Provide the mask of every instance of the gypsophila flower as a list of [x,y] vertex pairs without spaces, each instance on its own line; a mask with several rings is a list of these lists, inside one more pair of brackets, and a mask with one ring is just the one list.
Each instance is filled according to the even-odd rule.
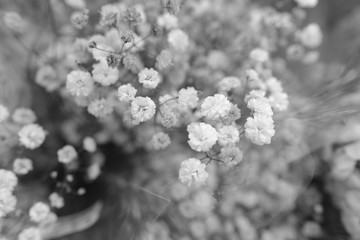
[[177,15],[180,11],[180,4],[179,0],[162,0],[166,3],[164,5],[169,13],[172,14]]
[[197,188],[203,186],[208,178],[208,174],[206,171],[206,165],[202,163],[199,159],[193,158],[189,158],[189,159],[182,161],[180,165],[179,176],[179,180],[188,187],[192,187]]
[[14,12],[5,12],[3,19],[6,26],[7,27],[13,31],[17,33],[22,33],[25,27],[25,22],[21,16],[18,13]]
[[83,9],[83,11],[77,11],[73,13],[72,13],[71,17],[71,21],[74,26],[78,29],[82,29],[88,24],[89,16],[89,10],[87,9]]
[[234,126],[222,126],[218,131],[218,143],[223,146],[230,145],[232,145],[238,142],[239,142],[240,138],[239,137],[239,133],[238,129]]
[[281,82],[277,79],[278,78],[272,77],[268,79],[267,79],[265,83],[267,86],[268,90],[272,93],[276,93],[283,92],[283,88]]
[[131,109],[130,109],[132,117],[136,120],[140,122],[143,122],[148,120],[152,118],[155,114],[156,110],[156,106],[154,102],[148,97],[136,97],[131,103]]
[[114,27],[115,27],[118,21],[120,16],[120,12],[116,5],[109,4],[105,4],[107,5],[102,6],[100,13],[101,14],[100,25],[107,28]]
[[249,88],[254,89],[254,88],[265,89],[266,87],[266,86],[260,78],[259,74],[254,70],[252,69],[250,69],[246,71],[247,84]]
[[143,21],[142,16],[140,12],[139,12],[137,8],[133,7],[129,7],[125,12],[124,14],[124,18],[128,23],[129,24],[134,26],[137,25]]
[[106,56],[106,60],[108,67],[113,68],[115,68],[119,66],[121,62],[122,59],[121,55],[117,54],[110,53]]
[[261,63],[265,62],[269,60],[269,53],[265,50],[260,48],[256,48],[251,51],[249,56],[253,61],[257,63]]
[[318,4],[318,0],[295,0],[295,2],[297,2],[300,7],[307,8],[313,8]]
[[263,114],[255,114],[253,118],[249,117],[246,122],[245,125],[245,136],[255,144],[260,145],[269,144],[271,143],[271,139],[274,135],[275,133],[274,126],[274,122],[271,116]]
[[252,110],[256,113],[272,116],[273,114],[273,113],[270,102],[266,97],[262,97],[264,98],[251,98],[248,102],[247,107]]
[[17,200],[15,196],[9,191],[0,189],[0,219],[4,217],[15,210],[16,204],[17,204]]
[[221,80],[218,85],[220,91],[227,92],[231,91],[232,90],[240,87],[241,85],[241,80],[239,78],[232,76],[228,76],[230,77],[226,77]]
[[78,156],[76,149],[72,146],[70,145],[66,145],[57,151],[57,153],[58,161],[65,164],[68,164],[74,161]]
[[18,184],[18,180],[15,174],[11,171],[4,169],[0,169],[0,191],[7,191],[12,192],[17,185]]
[[53,66],[48,65],[44,65],[39,68],[36,74],[35,81],[38,85],[44,88],[45,88],[46,91],[51,92],[59,88],[62,83],[62,82],[58,77],[58,75],[56,71]]
[[223,118],[227,116],[231,110],[232,106],[231,102],[227,99],[227,97],[221,94],[216,94],[213,96],[207,96],[201,105],[201,107],[200,111],[201,115],[210,120],[218,120],[219,118]]
[[118,80],[119,76],[119,70],[115,68],[109,67],[106,63],[102,62],[95,64],[93,68],[92,73],[94,81],[102,85],[103,86],[109,86],[113,84]]
[[222,162],[223,160],[224,165],[227,167],[232,167],[238,164],[242,161],[243,157],[243,153],[239,148],[234,146],[229,146],[231,147],[223,147],[220,152],[219,157]]
[[91,101],[87,109],[90,114],[98,118],[102,118],[109,115],[113,112],[113,107],[111,103],[108,100],[104,99],[98,99]]
[[202,191],[198,191],[194,196],[192,200],[191,198],[191,202],[194,206],[194,209],[196,213],[196,215],[201,216],[205,216],[210,214],[215,207],[216,200],[210,192],[206,190],[200,190]]
[[302,44],[307,47],[311,48],[315,48],[319,46],[322,42],[323,37],[322,34],[321,30],[318,24],[314,23],[310,23],[302,30],[298,33],[298,37]]
[[158,56],[156,58],[156,67],[161,70],[162,70],[172,65],[173,63],[173,57],[172,53],[168,50],[162,50]]
[[98,178],[100,176],[101,172],[101,168],[100,164],[96,163],[94,163],[90,165],[87,169],[87,178],[90,180],[94,180]]
[[128,43],[134,42],[135,38],[134,40],[134,33],[132,31],[128,30],[129,31],[124,31],[126,32],[122,33],[121,39],[125,44]]
[[269,97],[269,101],[271,105],[274,109],[274,110],[279,111],[284,111],[288,108],[289,104],[288,95],[284,92],[279,92],[277,93],[271,94]]
[[152,138],[150,143],[152,147],[156,150],[160,150],[164,149],[171,144],[171,140],[168,134],[167,134],[163,132],[157,132]]
[[12,117],[12,119],[15,123],[23,125],[34,123],[37,119],[36,115],[35,114],[31,109],[25,108],[18,108],[13,112]]
[[148,69],[149,68],[144,68],[138,75],[138,80],[141,84],[142,83],[145,88],[153,89],[157,87],[161,80],[158,72],[152,68]]
[[264,98],[266,94],[266,92],[262,90],[252,90],[245,96],[244,101],[247,102],[251,99],[253,99]]
[[0,104],[0,123],[4,122],[9,116],[9,112],[8,110],[4,105]]
[[137,92],[137,90],[130,84],[125,84],[127,85],[123,85],[118,88],[118,97],[119,101],[124,102],[130,102],[134,99]]
[[71,72],[67,75],[66,88],[73,96],[78,96],[76,97],[83,96],[89,96],[92,91],[93,91],[94,85],[94,81],[91,76],[90,73],[78,70],[76,70]]
[[174,112],[168,111],[164,113],[164,110],[160,110],[162,111],[162,114],[159,115],[160,120],[160,124],[166,128],[170,128],[174,126],[178,123],[178,118]]
[[193,122],[187,126],[188,136],[189,138],[188,143],[193,150],[200,152],[202,151],[205,152],[209,151],[217,141],[218,139],[218,135],[216,129],[214,128],[210,125],[205,123],[201,123]]
[[55,208],[60,208],[64,207],[64,198],[57,193],[58,192],[54,192],[49,195],[49,197],[50,205]]
[[33,163],[31,159],[25,158],[16,158],[13,163],[13,170],[16,174],[23,175],[28,173],[33,170]]
[[18,133],[20,144],[29,149],[33,149],[37,148],[44,142],[46,137],[46,133],[44,129],[40,126],[37,124],[28,124],[24,126],[23,126]]
[[96,151],[97,147],[97,145],[95,139],[91,137],[85,137],[83,141],[83,148],[87,151],[92,153]]
[[167,30],[173,29],[178,27],[178,18],[175,16],[168,13],[164,13],[163,15],[158,16],[157,21],[158,26],[159,26],[166,29]]
[[188,88],[184,88],[180,89],[178,96],[178,101],[180,105],[193,109],[197,107],[199,101],[198,92],[195,88],[191,87],[186,87]]
[[42,240],[42,236],[40,230],[38,228],[34,227],[30,227],[21,231],[18,237],[18,240]]
[[173,29],[175,30],[171,30],[168,35],[168,42],[172,48],[176,50],[176,51],[183,52],[188,49],[189,43],[189,38],[187,34],[183,31],[179,29]]
[[231,123],[239,119],[240,119],[241,115],[241,111],[236,104],[230,104],[232,105],[230,110],[228,114],[228,115],[223,119]]
[[42,202],[37,202],[31,207],[29,211],[29,215],[31,220],[38,223],[43,221],[44,220],[49,216],[50,212],[50,207],[46,204]]

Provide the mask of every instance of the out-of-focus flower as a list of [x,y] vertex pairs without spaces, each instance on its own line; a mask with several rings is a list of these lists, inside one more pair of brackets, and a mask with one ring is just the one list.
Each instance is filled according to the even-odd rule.
[[295,0],[298,4],[300,7],[307,8],[313,8],[318,4],[318,0]]
[[245,125],[245,136],[255,144],[260,145],[268,144],[271,142],[271,138],[273,137],[275,133],[274,126],[274,122],[271,116],[262,114],[255,114],[253,118],[249,117],[246,122]]
[[25,22],[21,16],[18,13],[14,12],[5,12],[3,19],[6,26],[7,27],[13,31],[17,33],[22,33],[25,27]]
[[192,204],[194,204],[194,209],[196,213],[196,215],[201,216],[206,216],[210,214],[212,214],[211,213],[215,207],[216,200],[215,199],[209,191],[205,190],[201,190],[196,193],[191,201]]
[[9,116],[9,112],[8,110],[4,105],[0,104],[0,123],[4,122]]
[[31,207],[29,211],[29,215],[31,220],[38,223],[41,222],[47,218],[50,213],[50,207],[46,204],[42,202],[37,202]]
[[11,192],[6,190],[0,189],[0,218],[1,218],[14,211],[17,203],[17,199],[16,198]]
[[239,142],[239,133],[238,129],[234,126],[222,126],[218,131],[218,143],[223,146],[229,145],[233,145],[238,142]]
[[227,92],[228,92],[234,89],[241,87],[241,80],[239,78],[232,76],[228,76],[230,77],[226,77],[221,80],[218,85],[220,91]]
[[187,34],[183,31],[179,29],[173,29],[175,30],[171,30],[168,35],[168,41],[170,45],[173,49],[177,51],[182,52],[186,51],[189,45],[189,38]]
[[20,144],[29,149],[33,149],[37,148],[44,142],[46,137],[46,133],[44,129],[40,126],[37,124],[28,124],[24,126],[23,126],[18,133]]
[[88,24],[89,16],[89,10],[87,9],[82,10],[84,11],[78,11],[74,12],[71,16],[71,21],[74,26],[78,29],[82,29]]
[[40,230],[38,228],[34,227],[30,227],[21,231],[19,235],[18,236],[18,240],[42,240],[42,236]]
[[162,70],[172,65],[173,63],[173,57],[172,53],[168,50],[162,50],[158,56],[157,55],[156,62],[156,67],[161,70]]
[[49,197],[50,205],[55,208],[60,208],[64,207],[64,198],[57,193],[58,192],[54,192],[49,195]]
[[199,99],[198,95],[198,91],[195,88],[191,87],[186,87],[188,88],[184,88],[180,89],[178,96],[178,102],[183,106],[193,109],[197,107]]
[[15,123],[23,125],[34,123],[37,119],[37,118],[35,114],[31,109],[25,108],[16,108],[12,115],[12,119]]
[[311,48],[315,48],[319,46],[322,42],[323,36],[320,28],[318,24],[314,23],[309,23],[304,29],[299,32],[298,33],[298,37],[302,44],[307,47]]
[[161,80],[159,73],[155,70],[151,68],[150,69],[146,68],[145,67],[138,75],[139,81],[145,88],[154,89],[157,87]]
[[165,28],[167,30],[173,29],[178,27],[178,18],[175,16],[166,12],[162,15],[161,15],[157,18],[157,22],[158,26]]
[[204,123],[193,122],[187,126],[188,135],[189,139],[188,142],[191,148],[196,151],[201,152],[201,151],[206,152],[210,150],[217,141],[218,139],[218,135],[216,129],[211,126],[211,125]]
[[274,110],[279,111],[284,111],[288,108],[289,104],[288,95],[284,92],[280,92],[278,93],[272,94],[269,96],[269,100],[271,105],[274,109]]
[[202,163],[199,159],[194,158],[190,158],[188,159],[183,161],[180,166],[179,175],[179,180],[183,183],[190,188],[190,187],[194,187],[196,188],[204,185],[208,177],[208,173],[206,171],[206,165]]
[[131,114],[134,119],[140,122],[143,122],[148,120],[152,118],[155,114],[156,110],[156,106],[154,102],[148,97],[136,97],[131,103]]
[[260,48],[256,48],[251,51],[249,56],[253,61],[257,63],[261,63],[265,62],[269,60],[269,53],[265,50]]
[[18,184],[18,180],[15,174],[11,171],[4,169],[0,169],[0,191],[7,191],[12,192],[17,185]]
[[218,119],[226,117],[229,113],[232,107],[232,106],[231,102],[227,99],[227,97],[221,94],[215,94],[214,96],[210,96],[205,98],[205,99],[201,105],[201,116],[203,116],[207,119],[212,120],[218,120]]
[[264,98],[251,98],[248,102],[247,107],[252,110],[256,113],[271,116],[273,115],[273,112],[271,107],[270,102],[267,98],[263,97]]
[[72,162],[76,159],[78,155],[77,152],[74,147],[70,145],[66,145],[57,151],[58,161],[65,164],[68,164]]
[[66,4],[71,7],[78,9],[84,9],[86,7],[86,3],[85,0],[65,0]]
[[95,63],[92,73],[94,81],[102,85],[103,86],[109,86],[113,84],[118,80],[119,76],[119,71],[118,69],[109,67],[105,62],[101,62],[96,64]]
[[171,144],[171,140],[168,134],[167,134],[163,132],[158,132],[152,137],[151,142],[151,146],[156,150],[164,149]]
[[102,118],[107,116],[111,114],[113,111],[113,107],[109,100],[105,99],[98,99],[91,101],[87,109],[89,113],[98,118]]
[[76,70],[74,71],[73,71],[67,75],[66,88],[73,96],[78,96],[76,97],[83,96],[89,96],[92,91],[93,91],[94,85],[94,81],[91,76],[90,73],[82,71]]
[[16,174],[23,175],[29,173],[32,169],[33,171],[33,163],[31,159],[25,158],[16,158],[13,163],[13,170]]
[[125,12],[123,17],[128,24],[133,26],[137,25],[143,21],[142,15],[138,9],[134,6],[127,8]]
[[91,153],[96,151],[97,147],[97,145],[95,139],[91,137],[85,137],[83,141],[83,147],[86,151],[91,152]]

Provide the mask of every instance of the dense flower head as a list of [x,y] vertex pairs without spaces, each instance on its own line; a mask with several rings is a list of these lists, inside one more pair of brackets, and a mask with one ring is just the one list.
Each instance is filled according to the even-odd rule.
[[311,8],[315,7],[318,3],[318,0],[295,0],[295,1],[300,7],[307,8]]
[[152,147],[156,150],[159,150],[164,149],[170,145],[171,144],[171,140],[168,134],[167,134],[163,132],[159,132],[152,136],[150,143]]
[[161,80],[160,76],[158,72],[152,68],[148,69],[149,68],[144,68],[138,75],[140,84],[141,83],[146,88],[152,89],[156,88],[161,81]]
[[158,15],[157,22],[158,26],[165,28],[167,30],[173,29],[178,27],[178,18],[175,16],[167,12],[163,14],[159,16]]
[[228,92],[234,89],[241,87],[241,81],[238,77],[230,76],[228,77],[226,77],[221,80],[218,85],[220,91]]
[[27,158],[16,158],[13,163],[13,169],[14,173],[21,175],[27,174],[28,173],[33,170],[33,163],[31,159]]
[[97,145],[95,139],[91,137],[85,137],[83,141],[83,147],[86,151],[91,152],[91,153],[96,151],[97,147]]
[[100,25],[104,27],[108,28],[116,26],[116,25],[119,20],[120,15],[120,11],[117,7],[116,5],[108,4],[103,6],[102,7],[100,13],[101,17],[100,21]]
[[224,163],[224,165],[228,167],[232,167],[238,164],[242,161],[243,157],[243,152],[237,147],[233,146],[229,146],[227,147],[223,147],[219,155],[220,160]]
[[60,208],[64,207],[64,198],[56,192],[54,192],[49,195],[49,197],[50,205],[55,208]]
[[124,84],[126,85],[121,85],[118,89],[118,97],[119,101],[124,102],[131,102],[135,98],[137,91],[131,84]]
[[4,105],[0,104],[0,123],[4,122],[9,116],[9,112],[8,110]]
[[250,53],[250,59],[257,63],[261,63],[265,62],[269,60],[269,53],[265,50],[261,48],[254,48]]
[[271,139],[274,135],[275,133],[274,126],[274,122],[271,116],[263,114],[254,114],[254,117],[248,117],[245,126],[245,136],[255,144],[260,145],[269,144],[271,143]]
[[78,70],[74,70],[76,71],[73,71],[67,75],[66,85],[66,89],[74,96],[89,96],[92,91],[93,91],[94,85],[94,81],[91,76],[90,73]]
[[216,129],[214,128],[210,125],[205,123],[200,122],[193,122],[187,126],[188,135],[189,139],[188,142],[191,148],[196,151],[201,152],[206,152],[208,151],[214,146],[218,139],[218,135]]
[[191,87],[186,87],[188,88],[184,88],[180,89],[178,96],[178,102],[183,106],[193,109],[197,107],[199,101],[198,92],[195,88]]
[[201,108],[200,113],[201,111],[201,116],[203,116],[207,119],[212,120],[218,120],[227,116],[231,110],[232,106],[231,102],[227,99],[227,97],[221,94],[216,94],[213,96],[207,96],[201,105]]
[[0,169],[0,191],[7,191],[12,192],[17,185],[18,184],[18,180],[15,174],[11,171],[4,169]]
[[67,145],[59,149],[57,153],[58,161],[65,164],[68,164],[72,162],[76,159],[78,155],[76,150],[73,146],[69,145]]
[[200,159],[193,158],[189,158],[189,159],[182,161],[180,166],[179,175],[179,180],[188,187],[193,187],[195,188],[203,186],[208,178],[208,174],[206,171],[206,165],[199,160]]
[[50,212],[50,207],[46,204],[42,202],[37,202],[31,207],[29,211],[29,215],[31,220],[38,223],[43,221],[49,216]]
[[51,92],[52,92],[59,88],[62,83],[62,82],[59,78],[58,74],[54,67],[53,67],[49,65],[42,65],[38,70],[36,74],[35,81],[38,85],[44,88],[45,88],[46,91]]
[[119,70],[115,68],[109,67],[105,62],[101,62],[96,64],[95,64],[93,68],[92,73],[94,81],[102,85],[103,86],[109,86],[113,84],[118,80],[119,76]]
[[37,119],[36,115],[35,114],[31,109],[27,108],[18,108],[13,112],[12,117],[12,119],[15,123],[23,125],[34,123]]
[[85,9],[82,11],[78,11],[74,12],[71,16],[71,20],[74,26],[78,29],[82,29],[88,24],[89,16],[89,10]]
[[15,210],[17,202],[17,200],[15,196],[9,191],[0,189],[0,219],[4,217]]
[[233,145],[238,142],[239,142],[240,136],[239,138],[239,133],[238,129],[234,126],[230,126],[225,126],[221,127],[218,131],[218,143],[223,146],[229,145]]
[[102,118],[107,116],[111,114],[113,111],[113,107],[109,100],[107,99],[101,98],[103,99],[96,99],[90,102],[87,109],[90,114],[98,118]]
[[287,93],[283,92],[278,92],[280,93],[275,93],[270,95],[269,97],[269,101],[272,107],[275,111],[283,111],[287,110],[289,105],[289,101]]
[[249,100],[248,101],[247,107],[252,110],[256,113],[272,116],[273,114],[273,113],[269,99],[268,99],[265,97],[261,97],[259,98],[252,98]]
[[179,29],[174,29],[170,31],[168,35],[168,41],[170,45],[173,49],[177,51],[182,52],[186,51],[189,45],[189,36],[183,31]]
[[319,46],[322,42],[323,37],[322,34],[321,30],[318,24],[314,23],[310,23],[302,30],[298,33],[298,37],[302,44],[307,47],[310,48],[315,48]]
[[46,137],[46,133],[45,131],[40,125],[36,124],[28,124],[24,126],[23,126],[18,133],[20,144],[29,149],[33,149],[37,148],[44,142]]
[[42,240],[41,230],[35,227],[28,227],[30,228],[23,229],[20,233],[18,237],[18,240]]
[[131,114],[134,119],[140,122],[143,122],[148,120],[152,118],[155,114],[156,110],[156,106],[152,99],[148,97],[136,97],[131,103]]

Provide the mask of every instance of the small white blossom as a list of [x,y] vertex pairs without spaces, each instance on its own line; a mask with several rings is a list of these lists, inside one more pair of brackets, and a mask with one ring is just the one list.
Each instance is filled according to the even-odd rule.
[[101,173],[101,167],[99,163],[94,163],[90,165],[87,169],[87,176],[89,180],[94,180],[98,178]]
[[17,203],[17,199],[16,198],[10,191],[0,189],[0,219],[10,213],[14,211]]
[[271,93],[276,93],[283,92],[283,89],[282,84],[277,78],[273,77],[272,77],[268,79],[267,79],[265,83],[268,89]]
[[179,29],[173,29],[175,30],[171,30],[168,35],[168,41],[171,47],[177,51],[182,52],[186,50],[188,48],[189,44],[189,38],[187,34],[183,31]]
[[50,212],[50,207],[46,204],[42,202],[37,202],[31,207],[29,211],[29,215],[31,220],[38,223],[43,221],[44,220],[49,216]]
[[182,161],[180,166],[179,175],[179,180],[183,183],[188,187],[194,187],[196,188],[204,185],[205,184],[208,177],[208,173],[206,171],[206,165],[199,160],[200,159],[193,158],[189,158],[189,159]]
[[64,198],[57,193],[55,192],[54,192],[49,195],[49,197],[50,205],[55,208],[60,208],[64,207]]
[[179,92],[178,97],[178,101],[181,105],[189,108],[192,109],[196,108],[199,100],[198,93],[199,92],[192,87],[188,87],[185,89],[186,88],[182,88]]
[[36,115],[35,114],[31,109],[25,108],[17,108],[12,115],[12,119],[15,123],[23,125],[34,123],[37,119]]
[[218,143],[223,146],[229,145],[233,145],[238,142],[239,142],[239,133],[238,129],[234,126],[224,126],[218,130]]
[[156,110],[156,106],[154,102],[148,97],[136,97],[131,103],[131,114],[134,119],[140,122],[143,122],[148,120],[152,118],[155,114]]
[[194,206],[194,210],[196,215],[199,216],[208,216],[206,215],[212,214],[211,213],[215,207],[216,201],[212,194],[207,190],[205,190],[201,189],[203,190],[197,192],[191,200],[191,202]]
[[303,45],[310,48],[315,48],[319,46],[322,42],[323,37],[322,34],[321,30],[318,24],[314,23],[309,23],[304,29],[298,33],[298,36]]
[[255,114],[253,118],[249,117],[246,122],[245,125],[245,136],[255,144],[260,145],[269,144],[271,143],[271,139],[274,135],[275,133],[274,126],[274,122],[271,116],[263,114]]
[[97,99],[92,101],[91,101],[87,109],[89,113],[98,118],[102,118],[112,113],[114,109],[113,110],[113,105],[106,99]]
[[92,91],[93,91],[94,85],[94,81],[91,76],[90,73],[82,71],[76,70],[74,71],[73,71],[67,75],[66,88],[73,96],[78,96],[76,97],[83,96],[89,96]]
[[139,78],[138,80],[145,88],[154,89],[156,88],[161,81],[161,80],[160,76],[158,72],[152,68],[148,69],[149,68],[146,68],[139,72],[138,77]]
[[38,70],[36,74],[35,81],[38,85],[44,88],[45,88],[46,91],[51,92],[59,88],[63,82],[64,81],[60,80],[57,72],[52,66],[48,65],[42,65]]
[[16,158],[13,163],[13,170],[16,174],[23,175],[28,173],[33,170],[33,163],[31,159],[25,158]]
[[158,15],[157,22],[158,26],[165,28],[167,30],[173,29],[178,27],[178,18],[175,16],[167,12],[163,14],[159,16]]
[[264,98],[253,98],[248,101],[247,107],[252,110],[256,113],[261,114],[272,116],[273,114],[273,112],[269,101],[267,98],[263,97]]
[[253,99],[264,98],[266,94],[266,92],[262,90],[252,90],[249,92],[250,93],[246,95],[244,100],[246,103],[251,99]]
[[95,139],[91,137],[85,137],[83,141],[83,147],[86,151],[91,152],[91,153],[96,151],[97,147],[97,145]]
[[18,236],[18,240],[42,240],[42,236],[40,230],[38,228],[34,227],[30,227],[21,231],[19,235]]
[[92,73],[94,81],[102,85],[103,86],[109,86],[115,83],[116,83],[119,78],[119,71],[117,68],[113,68],[109,67],[106,63],[102,62],[95,64],[93,68]]
[[251,69],[250,69],[246,71],[247,84],[249,88],[253,89],[255,88],[264,89],[267,87],[261,79],[259,75],[255,70]]
[[210,150],[217,141],[218,139],[218,135],[216,129],[211,126],[211,125],[204,123],[197,123],[195,122],[188,125],[187,128],[189,140],[188,141],[189,144],[192,149],[199,152],[203,151],[206,152]]
[[115,5],[109,4],[105,4],[107,5],[102,6],[100,13],[101,14],[100,25],[108,28],[116,26],[117,23],[119,19],[120,13],[119,9]]
[[78,156],[76,149],[72,146],[70,145],[66,145],[57,151],[57,153],[58,161],[65,164],[68,164],[74,161]]
[[210,96],[206,98],[205,99],[201,105],[201,109],[200,111],[201,115],[210,120],[217,120],[220,118],[225,118],[229,113],[232,107],[232,106],[231,102],[227,99],[227,97],[221,94],[215,94],[214,96]]
[[313,8],[318,4],[318,0],[295,0],[298,4],[300,7],[307,8]]
[[46,137],[46,133],[44,129],[40,126],[37,124],[28,124],[24,126],[23,126],[18,133],[20,144],[29,149],[33,149],[37,148],[44,142]]
[[158,132],[152,137],[151,142],[150,141],[152,147],[156,150],[159,150],[164,149],[171,144],[171,140],[168,134],[167,134],[163,132]]
[[9,112],[8,110],[4,105],[0,104],[0,123],[4,122],[9,116]]
[[250,53],[250,58],[254,61],[258,63],[262,63],[268,61],[269,59],[269,53],[265,50],[260,48],[257,48],[253,49]]
[[280,93],[276,93],[269,96],[269,100],[271,105],[274,109],[274,110],[279,111],[284,111],[288,108],[289,104],[288,95],[284,92],[278,92]]
[[156,67],[161,70],[165,69],[173,64],[173,56],[171,52],[172,51],[166,50],[162,50],[158,56],[156,58]]
[[12,192],[17,185],[18,183],[18,179],[15,174],[11,171],[4,169],[0,169],[0,191],[7,191]]
[[228,92],[234,89],[241,87],[241,80],[239,78],[232,76],[228,76],[230,77],[226,77],[221,80],[218,85],[220,91]]
[[243,157],[243,153],[239,148],[234,146],[229,146],[231,147],[226,147],[222,148],[220,153],[219,156],[220,160],[223,161],[224,165],[228,167],[232,167],[238,164],[242,161]]
[[130,102],[134,99],[137,92],[137,91],[131,84],[127,84],[125,85],[121,85],[118,89],[118,97],[119,101],[124,102]]

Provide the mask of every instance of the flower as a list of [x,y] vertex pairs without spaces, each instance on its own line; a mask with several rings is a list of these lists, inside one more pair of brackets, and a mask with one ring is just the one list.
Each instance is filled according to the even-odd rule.
[[187,34],[183,31],[179,29],[173,29],[175,30],[171,30],[168,35],[168,42],[173,49],[180,52],[183,52],[188,48],[189,44],[189,38]]
[[33,170],[33,163],[31,159],[25,158],[16,158],[13,163],[13,171],[17,174],[22,175],[26,174],[32,170]]
[[52,66],[48,65],[44,65],[39,68],[36,74],[35,81],[38,85],[44,88],[45,88],[46,91],[51,92],[59,88],[62,83],[63,82],[59,79],[57,71]]
[[77,9],[84,9],[86,7],[86,3],[85,0],[65,0],[65,1],[67,5]]
[[140,72],[138,74],[139,82],[142,83],[145,88],[153,89],[157,87],[161,80],[158,72],[152,68],[148,69],[147,67]]
[[169,135],[163,132],[158,132],[152,137],[151,142],[150,141],[152,147],[156,150],[164,149],[171,144],[171,140],[169,136]]
[[125,85],[121,85],[118,89],[118,97],[119,101],[124,102],[130,102],[134,99],[137,92],[137,91],[131,84],[127,84]]
[[167,30],[173,29],[178,27],[178,18],[175,16],[167,12],[163,14],[159,16],[158,15],[157,21],[157,25],[161,27],[166,29]]
[[261,63],[265,62],[269,60],[269,53],[265,50],[260,48],[256,48],[252,50],[249,55],[252,60],[256,62]]
[[245,125],[245,136],[255,144],[260,145],[269,144],[271,143],[271,139],[274,135],[275,133],[274,126],[274,122],[271,116],[263,114],[255,114],[253,118],[249,117],[246,122]]
[[46,204],[42,202],[37,202],[31,207],[29,211],[29,215],[31,220],[38,223],[43,221],[44,220],[49,216],[50,212],[50,207]]
[[307,8],[311,8],[315,7],[318,3],[318,0],[295,0],[300,7]]
[[156,67],[161,70],[162,70],[172,65],[173,63],[173,57],[172,53],[168,50],[162,50],[158,56],[156,58]]
[[232,76],[228,76],[230,77],[226,77],[221,80],[218,85],[220,91],[227,92],[231,91],[232,90],[240,87],[241,85],[241,80],[239,78]]
[[64,198],[57,193],[55,192],[54,192],[49,195],[50,206],[51,205],[53,207],[58,208],[62,208],[64,205]]
[[112,4],[107,4],[103,6],[102,7],[100,13],[101,17],[100,21],[100,25],[104,27],[109,28],[115,26],[116,26],[117,23],[119,19],[120,13],[119,9],[114,5]]
[[196,213],[196,215],[203,216],[209,215],[213,210],[215,207],[216,200],[215,199],[211,193],[207,190],[199,190],[194,196],[192,200],[191,198],[191,202],[194,206],[194,209]]
[[4,190],[0,190],[0,218],[1,218],[14,211],[17,203],[17,199],[16,198],[10,191]]
[[102,85],[103,86],[109,86],[117,82],[117,81],[119,77],[119,70],[116,68],[109,67],[105,62],[101,62],[96,64],[95,63],[92,73],[94,81]]
[[24,146],[29,149],[33,149],[37,148],[45,141],[46,133],[44,129],[40,126],[37,124],[26,124],[28,125],[23,126],[18,133],[20,144]]
[[192,123],[187,126],[188,136],[189,138],[188,143],[192,149],[199,152],[203,151],[206,152],[210,150],[217,141],[218,137],[216,129],[211,126],[211,125],[204,123],[199,123],[196,122]]
[[283,89],[282,84],[277,78],[273,77],[269,78],[268,78],[265,83],[268,89],[271,93],[274,93],[283,92]]
[[94,81],[91,77],[90,73],[78,70],[77,70],[70,72],[67,76],[66,85],[66,89],[74,96],[78,96],[76,97],[83,96],[89,96],[92,91],[94,87]]
[[90,114],[98,118],[101,118],[111,114],[113,111],[113,107],[109,100],[105,99],[97,99],[92,101],[91,101],[87,109]]
[[85,137],[83,141],[83,147],[86,151],[91,152],[91,153],[96,151],[97,147],[97,145],[95,139],[91,137]]
[[288,108],[289,104],[288,95],[284,92],[280,92],[278,93],[272,94],[269,96],[269,100],[271,105],[274,109],[274,110],[279,111],[284,111]]
[[253,99],[264,98],[266,94],[266,92],[262,90],[252,90],[249,92],[250,93],[246,95],[244,101],[247,102],[251,99]]
[[9,112],[8,110],[4,105],[0,104],[0,123],[4,122],[9,116]]
[[238,129],[234,126],[224,126],[218,130],[218,143],[223,146],[230,145],[232,145],[239,141],[239,133]]
[[89,10],[85,9],[82,11],[76,11],[72,13],[71,17],[71,21],[74,26],[78,29],[82,29],[88,24],[89,16]]
[[78,156],[76,149],[72,146],[70,145],[66,145],[57,151],[57,153],[58,161],[65,164],[68,164],[74,161]]
[[242,161],[243,157],[243,153],[239,148],[234,146],[229,146],[231,147],[223,147],[220,152],[219,156],[220,160],[222,160],[225,166],[230,167],[232,167],[238,164]]
[[130,109],[132,117],[136,120],[140,122],[143,122],[148,120],[152,118],[155,114],[156,110],[156,106],[154,102],[148,97],[136,97],[131,103],[131,109]]
[[38,228],[34,227],[30,227],[21,231],[18,237],[18,240],[42,240],[42,236],[40,230]]
[[231,110],[232,106],[231,102],[227,99],[227,97],[221,94],[216,94],[213,96],[207,96],[201,105],[200,114],[209,120],[217,120],[220,118],[224,118],[228,115]]
[[204,185],[208,177],[208,173],[206,171],[206,165],[199,160],[200,159],[193,158],[189,158],[189,159],[182,161],[180,165],[179,176],[179,180],[188,187],[192,187],[197,188]]
[[192,87],[188,87],[185,89],[186,88],[182,88],[179,92],[178,97],[178,101],[182,106],[187,107],[191,109],[193,109],[197,107],[199,99],[198,95],[198,91],[196,90]]
[[252,110],[256,113],[261,114],[272,116],[273,114],[273,112],[271,108],[270,101],[265,97],[261,97],[259,98],[251,98],[248,102],[247,107]]
[[304,46],[311,48],[315,48],[319,46],[322,42],[323,37],[322,34],[321,30],[318,24],[314,23],[309,23],[304,29],[298,33],[298,37]]
[[23,125],[34,123],[37,119],[36,115],[35,114],[31,109],[25,108],[18,108],[13,112],[12,117],[12,119],[15,123]]
[[0,192],[3,191],[7,191],[12,192],[17,185],[18,184],[18,180],[15,174],[11,171],[4,169],[0,169]]
[[256,88],[265,89],[266,87],[262,80],[260,78],[259,73],[252,69],[250,69],[246,71],[247,84],[249,88],[253,89]]

